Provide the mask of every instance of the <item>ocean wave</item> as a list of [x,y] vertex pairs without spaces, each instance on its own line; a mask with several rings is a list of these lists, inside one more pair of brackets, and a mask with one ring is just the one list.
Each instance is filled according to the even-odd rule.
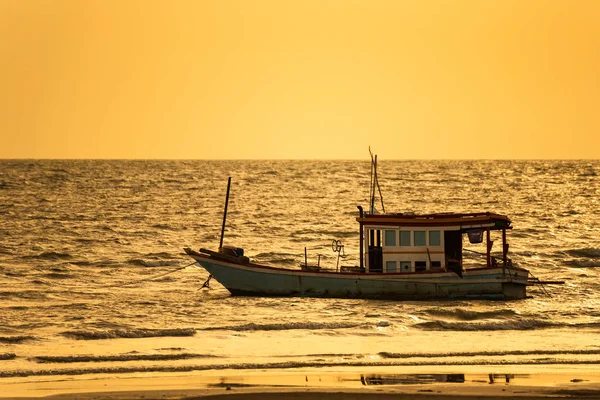
[[565,261],[565,264],[571,267],[578,268],[595,268],[600,267],[600,259],[596,260],[588,259],[572,259],[574,260],[569,260]]
[[335,361],[291,361],[271,363],[208,364],[198,365],[184,365],[178,366],[164,365],[118,367],[72,368],[61,369],[57,368],[42,370],[24,370],[0,371],[0,378],[40,376],[103,374],[108,373],[112,374],[162,372],[183,372],[217,370],[254,370],[338,367],[411,366],[454,366],[505,365],[593,365],[600,363],[598,359],[583,360],[559,359],[546,357],[541,359],[515,360],[499,359],[477,360],[439,360],[417,361],[405,361],[395,360],[379,361],[370,359]]
[[163,276],[165,277],[160,277],[155,279],[151,279],[155,282],[174,282],[179,281],[179,279],[173,276]]
[[524,320],[479,322],[475,323],[459,322],[433,321],[416,324],[416,327],[426,330],[472,331],[492,331],[515,330],[529,330],[555,328],[584,329],[600,329],[600,322],[590,322],[572,323],[552,321],[548,321],[533,319],[522,319]]
[[[29,220],[33,220],[50,221],[57,221],[59,218],[46,215],[40,215],[30,214],[25,217],[26,218]],[[43,199],[42,201],[45,201],[50,202],[50,200]]]
[[27,336],[23,335],[21,336],[0,336],[0,343],[11,344],[20,344],[25,342],[26,341],[33,340],[37,339],[33,336]]
[[589,171],[580,173],[578,176],[581,177],[595,177],[599,175],[593,170],[591,170]]
[[589,248],[573,249],[567,250],[566,253],[574,257],[578,257],[596,259],[600,259],[600,248],[595,248],[587,247]]
[[164,178],[163,177],[162,182],[167,183],[175,183],[179,185],[180,184],[185,184],[189,183],[189,181],[185,179],[166,178]]
[[18,305],[16,306],[12,306],[6,307],[11,310],[15,310],[19,311],[28,310],[29,308],[29,306]]
[[166,252],[158,252],[156,253],[149,253],[145,256],[152,258],[173,258],[173,254]]
[[154,229],[164,230],[177,231],[181,230],[181,228],[175,227],[168,224],[155,224],[150,227]]
[[47,299],[48,295],[44,292],[33,290],[24,290],[22,291],[4,291],[0,292],[0,298],[12,298],[27,299],[34,300]]
[[547,321],[532,319],[522,319],[524,320],[496,321],[471,323],[465,322],[432,321],[415,324],[415,327],[425,330],[432,330],[465,331],[487,331],[510,330],[532,330],[542,328],[556,327],[557,324]]
[[423,312],[431,316],[446,317],[465,321],[469,321],[485,319],[500,318],[513,317],[519,315],[513,310],[509,309],[505,309],[490,311],[474,311],[460,308],[452,309],[435,308],[426,310]]
[[12,277],[23,277],[27,275],[26,273],[15,271],[6,271],[8,272],[4,272],[4,275]]
[[161,351],[181,351],[186,349],[182,347],[167,347],[165,348],[159,348],[154,350]]
[[43,252],[37,255],[31,256],[28,258],[32,258],[48,260],[62,260],[71,259],[72,257],[73,256],[67,253],[64,253],[52,251],[47,251],[49,252]]
[[132,259],[128,261],[127,260],[127,264],[138,266],[149,267],[158,267],[169,266],[173,265],[173,261],[148,261],[141,259]]
[[45,274],[44,277],[52,279],[69,279],[73,277],[69,275],[68,274],[56,272],[52,272],[52,273]]
[[127,354],[107,356],[76,355],[70,356],[38,356],[34,357],[35,361],[39,363],[65,363],[92,362],[141,361],[155,361],[182,360],[196,358],[211,358],[216,356],[203,354],[185,353],[181,353],[179,354]]
[[31,281],[32,284],[39,285],[50,285],[51,283],[46,281],[42,279],[35,279]]
[[73,239],[75,242],[88,244],[98,242],[99,240],[100,239],[95,239],[89,238],[85,237],[87,238],[77,238]]
[[60,309],[64,310],[65,309],[86,310],[90,309],[91,305],[91,304],[86,303],[82,302],[75,302],[73,303],[67,303],[51,304],[46,307],[46,308],[51,309]]
[[346,329],[358,327],[365,324],[351,323],[330,323],[308,322],[290,322],[288,323],[260,324],[252,323],[241,325],[215,327],[199,328],[198,330],[212,331],[217,330],[246,331],[262,331],[307,330],[338,329]]
[[530,355],[534,356],[545,355],[600,355],[600,349],[574,350],[522,350],[500,351],[485,351],[463,352],[435,353],[406,353],[380,352],[379,354],[382,358],[389,359],[422,358],[435,358],[458,357],[482,357],[505,356],[526,356]]
[[[578,268],[593,268],[600,267],[600,248],[590,248],[575,249],[571,249],[564,252],[557,252],[556,254],[562,258],[567,258],[563,262],[567,265],[571,267]],[[574,258],[568,258],[569,256]]]
[[[0,246],[0,254],[5,254],[10,255],[14,253],[9,249],[10,248],[4,246]],[[4,269],[3,267],[0,268]]]
[[69,264],[72,264],[78,266],[102,266],[106,263],[102,262],[98,262],[84,261],[73,261]]
[[192,328],[176,328],[174,329],[122,329],[99,331],[67,331],[60,333],[64,336],[78,340],[97,340],[123,338],[138,338],[161,337],[175,337],[194,336],[196,330]]

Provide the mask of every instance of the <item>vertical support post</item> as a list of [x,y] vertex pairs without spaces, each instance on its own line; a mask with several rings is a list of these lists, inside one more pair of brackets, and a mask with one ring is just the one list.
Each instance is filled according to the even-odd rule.
[[223,244],[224,233],[226,224],[226,220],[228,205],[231,181],[231,177],[228,177],[228,182],[227,186],[226,199],[224,209],[222,227],[220,241],[219,248],[219,252],[221,251]]
[[304,250],[305,258],[305,267],[308,267],[307,258],[307,249],[305,246]]
[[507,255],[508,247],[506,237],[506,229],[502,229],[502,238],[503,244],[502,248],[503,252],[503,267],[506,267],[507,261]]
[[492,243],[490,239],[490,228],[487,228],[486,233],[486,249],[487,247],[486,253],[487,259],[486,264],[487,262],[487,267],[491,267],[491,251]]
[[[360,263],[359,265],[362,271],[363,267],[364,269],[364,260],[363,262],[364,254],[364,243],[363,230],[364,230],[362,222],[359,222],[359,243],[360,259]],[[359,210],[359,216],[362,220],[364,214],[363,213],[363,208],[360,206],[356,206]]]
[[376,154],[373,160],[372,158],[373,168],[373,173],[372,192],[372,196],[370,200],[371,204],[370,205],[370,213],[374,215],[375,207],[374,209],[375,199],[375,195],[377,176],[377,156]]

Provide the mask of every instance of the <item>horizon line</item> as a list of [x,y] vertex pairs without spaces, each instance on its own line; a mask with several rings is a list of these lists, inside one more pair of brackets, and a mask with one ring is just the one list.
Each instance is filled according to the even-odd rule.
[[[37,158],[28,157],[16,158],[4,158],[0,157],[0,161],[361,161],[370,162],[370,160],[363,158],[262,158],[109,158],[55,158],[51,157]],[[407,158],[405,159],[383,159],[377,160],[382,162],[391,161],[600,161],[600,158]]]

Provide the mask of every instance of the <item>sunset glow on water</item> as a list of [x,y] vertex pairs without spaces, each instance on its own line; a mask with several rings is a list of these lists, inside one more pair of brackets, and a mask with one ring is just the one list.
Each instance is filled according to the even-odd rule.
[[552,298],[536,287],[529,288],[530,299],[509,302],[476,300],[415,302],[337,299],[233,297],[213,279],[210,289],[198,290],[209,275],[182,252],[183,246],[217,248],[227,175],[233,178],[225,243],[241,247],[254,262],[295,269],[303,261],[305,245],[312,260],[320,254],[322,266],[335,266],[337,254],[331,250],[331,239],[339,239],[346,245],[345,265],[357,264],[358,229],[356,205],[367,203],[369,162],[344,161],[3,161],[1,199],[4,227],[0,255],[2,309],[0,331],[1,378],[7,382],[25,376],[124,374],[140,371],[160,372],[329,367],[432,366],[486,366],[491,372],[499,367],[580,365],[596,368],[600,355],[596,340],[600,323],[598,284],[599,250],[598,181],[599,163],[590,161],[471,161],[380,162],[380,179],[387,210],[430,212],[490,210],[511,216],[514,228],[508,238],[513,261],[543,280],[564,280],[566,284],[546,287]]

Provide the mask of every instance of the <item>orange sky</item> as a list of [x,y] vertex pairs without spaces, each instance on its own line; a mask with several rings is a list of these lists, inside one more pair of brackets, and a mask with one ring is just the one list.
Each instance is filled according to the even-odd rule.
[[107,158],[276,159],[368,159],[369,144],[381,159],[550,158],[600,158],[600,0],[567,0],[392,0],[388,1],[324,0],[217,0],[163,1],[141,0],[0,0],[0,158]]

